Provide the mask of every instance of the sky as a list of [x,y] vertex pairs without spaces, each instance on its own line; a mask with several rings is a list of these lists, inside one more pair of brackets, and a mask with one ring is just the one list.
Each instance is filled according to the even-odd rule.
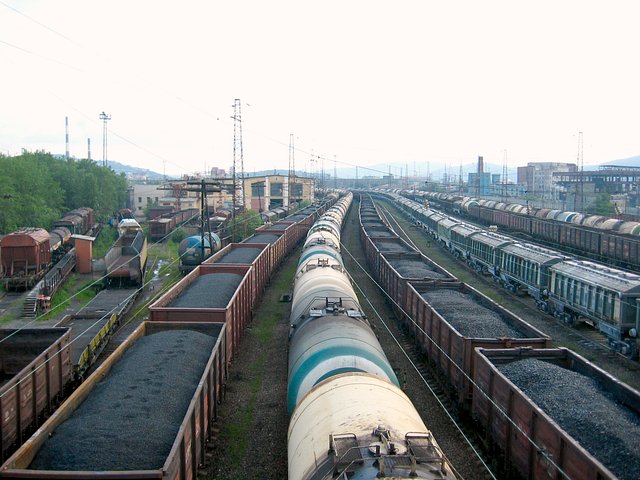
[[579,132],[583,132],[582,156],[585,166],[640,154],[640,68],[637,31],[639,1],[495,1],[412,1],[342,0],[308,1],[254,0],[173,2],[142,0],[0,0],[0,153],[14,155],[25,149],[65,153],[65,117],[69,117],[70,155],[83,159],[87,157],[87,138],[91,139],[92,159],[102,160],[103,126],[98,114],[108,112],[107,159],[172,175],[193,174],[215,166],[228,169],[234,158],[234,99],[240,99],[244,171],[288,167],[292,133],[296,168],[308,170],[324,162],[326,168],[387,163],[417,165],[417,171],[472,162],[481,154],[487,163],[501,164],[506,156],[509,168],[533,161],[576,162],[579,156]]

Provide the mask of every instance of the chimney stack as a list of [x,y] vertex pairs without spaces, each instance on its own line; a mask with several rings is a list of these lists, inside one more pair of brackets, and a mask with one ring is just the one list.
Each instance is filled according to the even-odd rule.
[[483,156],[479,156],[478,159],[478,172],[479,174],[484,173]]

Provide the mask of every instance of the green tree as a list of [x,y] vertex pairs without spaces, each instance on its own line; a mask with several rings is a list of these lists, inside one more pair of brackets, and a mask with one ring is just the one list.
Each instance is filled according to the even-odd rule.
[[254,210],[249,210],[239,215],[236,215],[235,221],[230,221],[229,225],[227,230],[231,238],[231,242],[239,242],[255,233],[255,229],[263,224],[260,214]]
[[57,158],[44,151],[29,152],[25,150],[19,156],[7,156],[0,154],[0,233],[8,233],[22,227],[38,227],[50,229],[53,222],[70,210],[80,207],[89,207],[94,209],[98,219],[106,219],[115,211],[124,206],[127,193],[127,182],[125,177],[88,160],[70,161]]
[[597,197],[592,208],[593,213],[597,215],[608,216],[614,216],[616,212],[615,211],[615,207],[611,200],[611,195],[605,192],[601,192]]

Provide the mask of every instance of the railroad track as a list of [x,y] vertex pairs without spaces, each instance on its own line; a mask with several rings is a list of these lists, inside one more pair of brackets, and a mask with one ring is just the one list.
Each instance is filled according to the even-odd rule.
[[[456,422],[462,433],[474,449],[478,452],[482,452],[482,460],[488,465],[495,463],[493,459],[484,453],[487,451],[487,446],[471,427],[471,422],[466,419],[461,418],[460,412],[458,406],[451,398],[447,381],[441,378],[431,365],[426,363],[424,355],[417,349],[413,337],[401,328],[400,331],[399,346],[407,355],[415,366],[419,374],[439,402]],[[486,469],[481,460],[477,456],[473,456],[468,459],[475,471],[486,473],[481,477],[489,480],[495,479]]]
[[[640,365],[627,357],[612,349],[600,333],[591,326],[584,324],[574,327],[568,325],[551,315],[544,313],[534,306],[531,301],[506,290],[505,288],[501,293],[507,296],[515,303],[525,310],[531,315],[543,316],[548,321],[553,321],[555,325],[563,330],[566,336],[587,350],[602,356],[619,361],[625,364],[630,371],[640,372]],[[423,253],[421,249],[412,241],[410,237],[390,211],[378,201],[374,199],[374,203],[378,203],[381,213],[387,222],[396,232],[400,236],[412,246]],[[486,278],[462,262],[455,262],[459,265],[482,281],[486,283]]]

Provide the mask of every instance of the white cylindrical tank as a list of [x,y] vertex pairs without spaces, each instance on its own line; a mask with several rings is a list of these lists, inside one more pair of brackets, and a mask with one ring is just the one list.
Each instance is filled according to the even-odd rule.
[[[375,478],[378,468],[374,464],[375,458],[372,452],[378,446],[385,452],[384,446],[375,432],[383,425],[399,456],[408,454],[405,439],[407,435],[422,439],[431,437],[434,461],[417,464],[421,479],[440,479],[444,478],[453,479],[453,474],[444,460],[440,449],[409,399],[400,388],[382,379],[366,374],[349,373],[333,377],[319,384],[305,396],[295,409],[289,425],[288,438],[288,479],[293,480],[308,480],[317,472],[327,468],[327,462],[332,462],[330,438],[342,435],[350,435],[360,448],[363,460],[356,468],[372,472],[365,478]],[[409,478],[408,472],[401,477],[397,476],[392,478]],[[327,478],[333,478],[330,469]]]

